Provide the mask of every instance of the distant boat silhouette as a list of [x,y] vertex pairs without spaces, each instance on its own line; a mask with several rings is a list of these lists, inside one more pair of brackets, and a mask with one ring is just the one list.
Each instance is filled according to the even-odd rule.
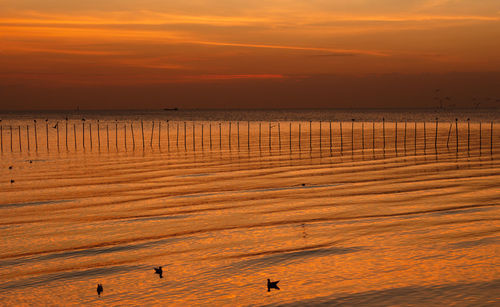
[[158,274],[160,278],[162,278],[163,270],[162,271],[162,266],[159,266],[159,268],[154,268],[155,272],[155,274]]
[[102,284],[98,284],[97,287],[97,291],[99,297],[100,295],[103,291],[103,287]]
[[178,111],[178,108],[176,107],[172,108],[166,108],[162,109],[165,111]]
[[269,293],[271,289],[275,289],[280,290],[280,289],[277,285],[279,282],[279,280],[274,282],[271,282],[270,279],[267,279],[267,285],[268,291]]

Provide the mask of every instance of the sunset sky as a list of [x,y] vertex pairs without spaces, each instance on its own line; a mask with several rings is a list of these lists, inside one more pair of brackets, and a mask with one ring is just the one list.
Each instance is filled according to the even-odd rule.
[[436,107],[441,99],[445,106],[470,107],[478,101],[481,107],[500,107],[500,0],[268,0],[264,1],[208,0],[172,1],[158,0],[0,0],[0,110],[33,109],[133,109],[175,107],[186,108],[268,108],[291,107],[295,108],[328,107]]

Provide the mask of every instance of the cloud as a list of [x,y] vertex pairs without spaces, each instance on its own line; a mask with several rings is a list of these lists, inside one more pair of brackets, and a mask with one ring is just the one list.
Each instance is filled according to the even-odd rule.
[[384,57],[389,55],[389,53],[380,51],[373,50],[351,49],[340,49],[330,48],[316,47],[294,46],[280,45],[260,44],[238,43],[225,42],[205,41],[185,41],[188,43],[204,45],[223,46],[251,48],[278,49],[296,50],[305,51],[323,51],[332,54],[343,55],[347,53],[363,55],[378,56]]
[[187,76],[181,79],[188,80],[227,80],[248,79],[281,79],[286,78],[284,75],[280,74],[212,74],[208,75],[188,76]]
[[112,51],[90,50],[66,49],[49,48],[33,47],[25,46],[5,45],[1,47],[0,51],[5,54],[13,53],[17,54],[22,53],[45,53],[60,54],[77,55],[102,56],[123,55],[130,54],[125,52]]
[[351,53],[329,53],[325,54],[315,54],[309,56],[311,57],[347,57],[356,56],[359,54]]

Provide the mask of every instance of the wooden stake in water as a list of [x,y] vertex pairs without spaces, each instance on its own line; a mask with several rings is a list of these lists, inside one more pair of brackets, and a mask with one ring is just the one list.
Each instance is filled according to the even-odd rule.
[[18,139],[20,152],[22,152],[22,145],[21,132],[21,128],[19,124],[18,129]]
[[56,125],[57,139],[57,146],[59,152],[60,144],[59,130],[59,126],[57,121]]
[[456,126],[455,124],[456,130],[456,151],[458,154],[458,149],[459,145],[458,140],[458,120],[456,117]]
[[[119,121],[115,120],[115,145],[117,153],[119,151],[118,144],[118,122]],[[143,146],[144,144],[144,138],[143,140]]]
[[395,124],[395,150],[397,154],[398,146],[397,138],[398,136],[398,122],[396,119]]
[[[35,140],[35,149],[37,153],[38,150],[38,145],[37,130],[37,124],[36,120],[34,120],[34,124]],[[3,149],[3,146],[2,147]]]
[[127,151],[127,126],[128,125],[124,124],[124,143],[125,151]]
[[309,141],[310,145],[310,151],[312,151],[312,121],[309,121],[309,137],[310,143]]
[[65,139],[66,151],[68,151],[69,150],[68,145],[68,119],[66,116],[65,129]]
[[89,125],[89,129],[90,143],[90,149],[92,152],[93,147],[92,132],[92,125],[90,121]]
[[26,131],[27,141],[28,153],[30,150],[30,136],[29,129],[29,125],[26,125]]
[[339,121],[340,127],[340,144],[341,142],[340,150],[342,153],[343,149],[343,136],[342,121]]
[[372,122],[372,149],[374,152],[375,146],[375,122]]
[[479,150],[480,148],[479,152],[481,155],[482,147],[482,123],[480,120],[479,129],[479,137],[480,135],[479,144],[480,145],[479,148],[480,146]]
[[186,139],[187,141],[187,137],[186,133],[187,131],[186,127],[187,123],[184,121],[184,148],[186,152],[187,150],[187,144]]
[[202,121],[201,128],[201,140],[202,152],[204,148],[204,124]]
[[467,150],[469,153],[470,149],[470,120],[471,119],[467,118]]
[[493,150],[493,120],[490,125],[490,153],[492,156]]
[[332,123],[333,122],[329,121],[329,138],[330,152],[332,149]]
[[3,125],[0,124],[0,143],[1,151],[3,154]]
[[219,121],[219,150],[222,150],[222,131],[221,124]]
[[437,147],[438,131],[438,119],[436,116],[435,129],[435,150],[437,153]]
[[192,140],[193,144],[192,145],[193,151],[195,151],[195,123],[193,120],[192,125]]
[[85,123],[83,119],[82,120],[82,144],[84,151],[85,149]]
[[240,150],[240,133],[239,120],[237,123],[237,138],[238,150]]
[[100,122],[101,121],[97,120],[97,128],[98,144],[98,149],[99,153],[101,151],[100,138]]
[[230,151],[231,149],[231,136],[232,132],[231,134],[232,130],[231,132],[232,128],[231,130],[232,124],[230,120],[229,124],[228,135],[228,147]]
[[[74,143],[75,153],[77,150],[77,143],[76,128],[76,123],[73,124],[74,139]],[[36,129],[35,130],[36,132]]]
[[416,155],[417,147],[417,123],[415,120],[414,125],[414,151]]
[[292,124],[290,121],[289,126],[289,150],[291,153],[292,149]]
[[212,150],[212,125],[210,121],[209,123],[209,142],[210,150]]
[[151,137],[150,141],[150,145],[151,149],[153,146],[151,145],[153,145],[154,129],[154,121],[152,121]]
[[406,143],[407,135],[407,122],[405,119],[404,130],[404,150],[406,154],[406,147],[407,149],[406,145],[407,141]]
[[[135,150],[135,138],[134,133],[133,124],[131,121],[130,127],[132,139],[133,149],[134,152]],[[109,149],[109,143],[108,145],[108,151]]]
[[109,153],[110,148],[110,144],[109,129],[109,124],[106,124],[106,128],[107,144],[107,149]]
[[322,121],[319,121],[319,142],[320,152],[321,154],[322,144]]
[[145,140],[144,134],[144,130],[143,121],[141,118],[141,128],[142,138],[142,142],[143,152],[145,149],[145,143],[144,138]]
[[[47,151],[49,151],[49,140],[48,127],[48,123],[46,119],[46,139]],[[12,137],[12,134],[11,135]]]
[[280,126],[280,122],[278,122],[278,139],[279,147],[279,151],[281,151],[281,135]]
[[261,124],[259,121],[259,150],[261,150]]
[[351,128],[351,151],[353,151],[354,147],[354,123],[355,119],[352,119]]
[[161,149],[161,121],[159,121],[158,126],[158,148]]
[[247,121],[247,146],[249,152],[250,149],[250,121]]
[[386,145],[385,144],[385,118],[383,118],[383,149],[385,150]]
[[426,123],[424,120],[423,125],[423,130],[424,146],[424,155],[426,151]]
[[364,142],[364,120],[362,123],[362,149],[363,151],[365,147]]
[[271,150],[271,122],[269,122],[268,136],[269,150]]
[[301,123],[299,123],[299,131],[298,136],[299,150],[299,154],[301,151]]
[[170,133],[169,122],[167,119],[167,139],[168,147],[168,151],[170,151]]

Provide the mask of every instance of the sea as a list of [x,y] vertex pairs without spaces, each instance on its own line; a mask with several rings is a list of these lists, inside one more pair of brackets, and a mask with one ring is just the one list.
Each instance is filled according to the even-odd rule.
[[[414,109],[384,110],[165,110],[135,111],[72,111],[0,112],[0,305],[8,306],[500,306],[500,110],[465,109],[461,110]],[[279,289],[268,289],[267,280],[278,281]],[[98,283],[104,287],[100,296],[96,291]],[[161,265],[162,278],[153,270]]]

